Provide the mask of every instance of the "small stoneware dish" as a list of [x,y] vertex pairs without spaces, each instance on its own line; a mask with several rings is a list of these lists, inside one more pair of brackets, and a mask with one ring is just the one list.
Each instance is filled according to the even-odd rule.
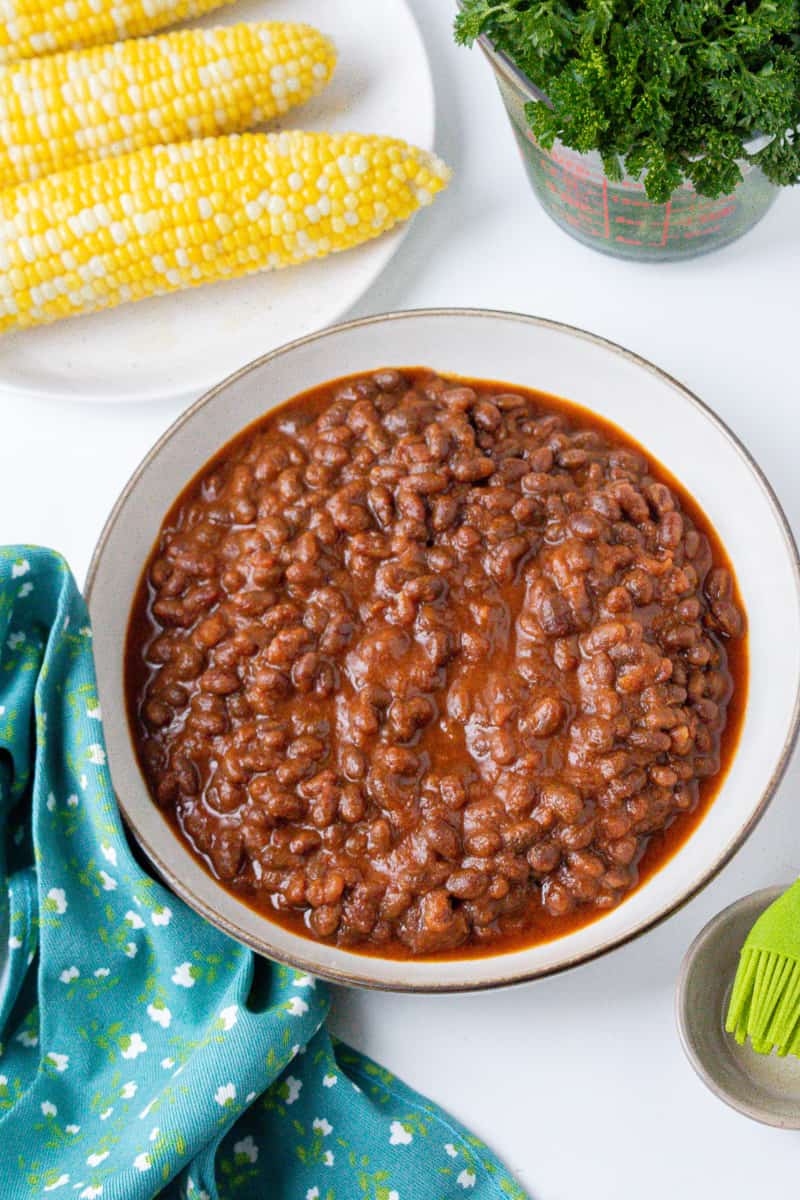
[[699,1077],[716,1096],[747,1117],[779,1128],[800,1129],[800,1060],[789,1056],[784,1058],[756,1054],[747,1043],[741,1047],[725,1030],[725,1020],[741,948],[755,920],[789,885],[770,887],[741,898],[713,918],[696,937],[683,960],[676,991],[676,1018],[684,1051]]
[[[739,848],[763,812],[782,774],[797,735],[800,688],[800,574],[796,550],[787,522],[766,479],[735,435],[697,397],[652,364],[596,336],[548,320],[482,310],[440,309],[383,315],[336,326],[287,345],[244,368],[191,406],[164,435],[134,474],[109,517],[90,567],[87,589],[110,764],[121,808],[137,840],[171,888],[212,922],[261,953],[337,981],[393,990],[452,991],[501,986],[546,975],[575,965],[631,940],[667,916],[705,885]],[[712,807],[678,853],[626,901],[600,919],[551,942],[503,954],[460,959],[403,961],[365,956],[295,935],[271,922],[220,887],[172,830],[150,797],[136,759],[126,718],[123,655],[129,610],[142,569],[166,513],[189,480],[233,436],[275,404],[339,376],[389,366],[427,365],[442,373],[500,380],[568,398],[622,427],[677,476],[710,517],[733,561],[749,621],[750,683],[739,748]]]

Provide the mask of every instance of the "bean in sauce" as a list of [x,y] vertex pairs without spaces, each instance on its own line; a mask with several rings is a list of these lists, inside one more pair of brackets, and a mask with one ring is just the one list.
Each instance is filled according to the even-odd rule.
[[156,801],[220,881],[274,919],[307,934],[369,953],[401,956],[493,953],[556,937],[613,908],[680,845],[712,800],[734,746],[746,690],[746,626],[733,572],[706,516],[668,473],[624,433],[585,410],[531,390],[475,380],[450,379],[416,369],[386,369],[324,385],[273,410],[230,443],[189,485],[166,518],[134,603],[126,657],[130,717],[142,766]]

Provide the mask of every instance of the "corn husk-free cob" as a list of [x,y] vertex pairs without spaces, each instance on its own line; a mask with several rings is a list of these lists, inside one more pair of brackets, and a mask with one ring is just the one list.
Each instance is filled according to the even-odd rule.
[[450,171],[435,155],[391,138],[360,134],[293,133],[228,135],[154,148],[87,164],[0,192],[0,330],[34,325],[216,280],[297,264],[360,244],[408,218],[446,185]]
[[187,30],[34,59],[0,70],[0,190],[88,161],[131,152],[147,146],[247,130],[307,100],[327,83],[336,61],[332,43],[309,25],[265,22],[207,30]]
[[233,0],[2,0],[0,7],[0,65],[68,49],[76,49],[146,35],[209,12]]

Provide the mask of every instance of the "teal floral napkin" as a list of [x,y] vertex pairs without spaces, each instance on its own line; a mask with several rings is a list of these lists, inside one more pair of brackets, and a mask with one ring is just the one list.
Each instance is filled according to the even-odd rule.
[[70,1196],[85,1200],[178,1200],[445,1200],[452,1197],[525,1199],[524,1194],[486,1147],[446,1114],[367,1058],[331,1038],[324,1025],[329,1003],[326,989],[314,979],[257,957],[209,925],[140,868],[128,849],[107,768],[86,608],[63,559],[46,549],[0,548],[0,947],[0,1006],[0,1193],[4,1200]]

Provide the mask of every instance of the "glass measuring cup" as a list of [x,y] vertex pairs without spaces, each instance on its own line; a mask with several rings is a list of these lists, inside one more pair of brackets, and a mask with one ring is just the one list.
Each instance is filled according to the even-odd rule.
[[536,141],[524,113],[526,102],[547,99],[513,63],[484,37],[478,40],[492,67],[534,191],[547,212],[562,229],[586,245],[610,255],[642,261],[668,261],[702,254],[729,244],[751,229],[768,211],[779,191],[755,165],[740,161],[743,180],[731,194],[713,200],[697,194],[691,184],[675,190],[667,204],[657,204],[648,199],[642,182],[627,176],[620,181],[608,180],[598,153],[580,154],[557,141],[549,151]]

